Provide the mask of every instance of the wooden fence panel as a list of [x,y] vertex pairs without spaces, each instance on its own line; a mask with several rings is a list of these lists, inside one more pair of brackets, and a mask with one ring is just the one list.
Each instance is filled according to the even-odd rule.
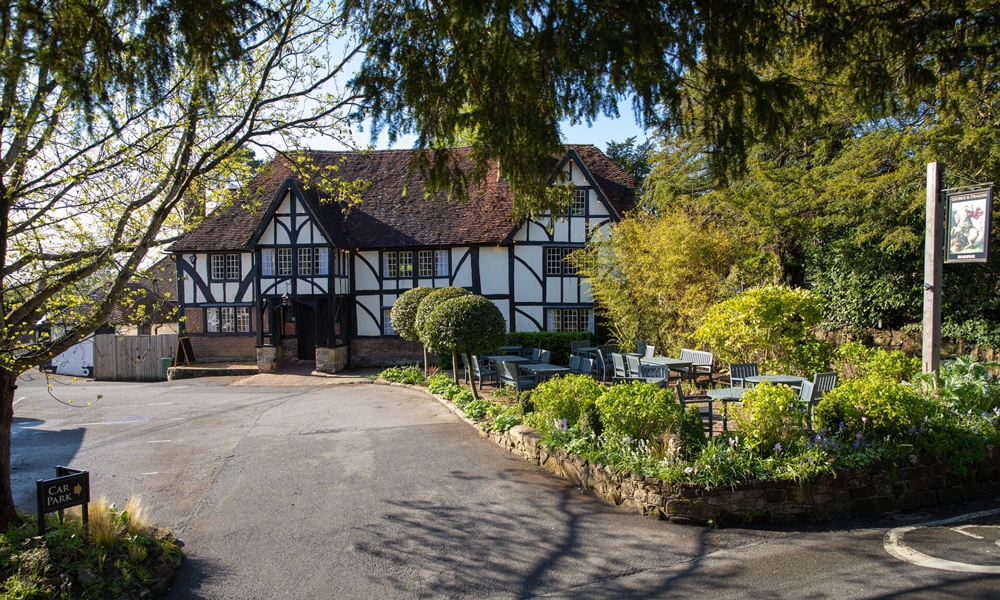
[[178,336],[174,334],[151,336],[125,336],[114,334],[102,334],[94,337],[94,378],[98,380],[113,381],[163,381],[161,358],[174,356]]

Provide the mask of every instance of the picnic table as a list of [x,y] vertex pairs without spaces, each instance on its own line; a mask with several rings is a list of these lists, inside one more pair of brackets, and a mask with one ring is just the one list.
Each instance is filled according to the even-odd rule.
[[713,389],[706,390],[705,394],[714,400],[722,402],[723,432],[727,432],[728,416],[728,404],[732,402],[739,402],[745,390],[743,387],[734,386],[725,388]]
[[767,381],[771,383],[786,385],[795,389],[799,389],[806,378],[798,376],[778,375],[758,375],[745,377],[744,381],[751,386]]
[[528,362],[517,362],[517,368],[534,376],[540,381],[547,379],[556,375],[565,374],[570,372],[569,367],[546,363]]
[[690,368],[693,362],[661,356],[655,356],[650,358],[640,357],[640,365],[658,367],[664,370],[664,377],[669,376],[669,371],[673,370],[679,373],[678,368]]

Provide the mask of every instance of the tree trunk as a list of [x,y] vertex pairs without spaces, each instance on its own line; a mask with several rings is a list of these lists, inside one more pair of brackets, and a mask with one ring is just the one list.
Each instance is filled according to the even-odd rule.
[[452,356],[453,360],[453,375],[454,381],[456,385],[461,385],[459,381],[457,367],[457,352],[453,350]]
[[428,354],[426,345],[422,345],[423,352],[424,368],[424,376],[427,378],[429,369],[428,360]]
[[10,524],[17,520],[17,513],[13,498],[11,484],[11,436],[13,417],[13,405],[17,375],[11,371],[4,369],[0,369],[0,389],[2,393],[0,400],[0,529],[4,529]]

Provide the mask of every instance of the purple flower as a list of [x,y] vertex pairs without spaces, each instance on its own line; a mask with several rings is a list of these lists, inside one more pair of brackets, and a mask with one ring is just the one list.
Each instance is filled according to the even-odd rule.
[[568,429],[568,425],[567,418],[566,420],[565,418],[560,421],[560,425],[561,431],[567,431]]
[[781,443],[779,441],[774,447],[774,451],[780,455],[783,451],[783,447]]

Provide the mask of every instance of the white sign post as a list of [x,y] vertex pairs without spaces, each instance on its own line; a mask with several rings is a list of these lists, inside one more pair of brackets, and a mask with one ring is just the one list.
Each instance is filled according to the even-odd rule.
[[944,259],[944,208],[940,192],[943,180],[945,167],[944,163],[934,162],[927,165],[924,297],[922,353],[922,373],[937,372],[940,360],[942,299],[942,267]]

